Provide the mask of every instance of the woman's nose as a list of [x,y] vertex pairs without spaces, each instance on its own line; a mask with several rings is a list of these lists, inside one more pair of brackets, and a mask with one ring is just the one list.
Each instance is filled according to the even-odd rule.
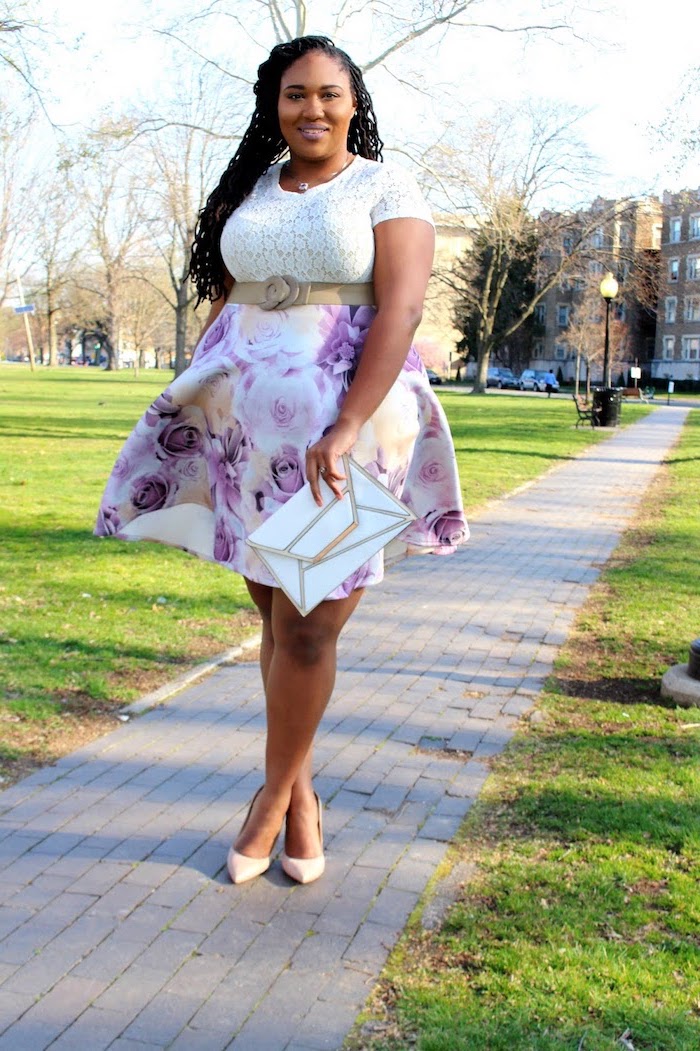
[[324,113],[324,109],[321,100],[318,96],[310,95],[305,99],[304,115],[307,119],[311,119],[323,117]]

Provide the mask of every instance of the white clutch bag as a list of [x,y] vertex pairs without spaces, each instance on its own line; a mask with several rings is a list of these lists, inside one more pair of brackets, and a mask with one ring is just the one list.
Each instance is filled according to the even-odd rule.
[[308,482],[281,508],[249,536],[248,541],[268,568],[281,588],[304,617],[358,568],[401,532],[417,517],[387,489],[345,454],[342,458],[346,479],[341,485],[344,495],[340,501],[321,477],[322,508],[314,502]]

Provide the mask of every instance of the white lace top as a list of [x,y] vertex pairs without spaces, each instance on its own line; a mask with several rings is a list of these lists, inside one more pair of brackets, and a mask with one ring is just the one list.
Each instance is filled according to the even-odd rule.
[[225,266],[237,281],[260,281],[274,274],[288,274],[302,281],[364,282],[371,279],[374,262],[374,227],[383,221],[395,218],[417,218],[433,224],[428,206],[413,176],[400,167],[367,160],[358,155],[351,165],[336,178],[300,194],[283,190],[279,184],[281,164],[274,165],[259,179],[250,195],[229,218],[222,232],[221,250]]

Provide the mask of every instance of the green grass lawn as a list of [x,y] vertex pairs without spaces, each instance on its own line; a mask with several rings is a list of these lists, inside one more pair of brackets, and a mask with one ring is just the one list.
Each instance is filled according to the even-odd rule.
[[207,655],[218,652],[251,632],[251,604],[241,578],[179,551],[152,544],[125,544],[92,537],[94,518],[108,472],[127,433],[150,402],[170,380],[170,373],[110,374],[91,370],[63,369],[31,375],[24,369],[5,367],[0,370],[0,438],[3,444],[0,471],[0,518],[3,542],[0,554],[0,672],[6,757],[28,755],[36,760],[52,758],[61,733],[75,732],[76,719],[97,718],[103,711],[167,680]]
[[[4,366],[0,368],[0,522],[3,540],[0,556],[0,676],[3,688],[0,710],[8,759],[24,756],[40,762],[54,757],[63,737],[81,721],[93,720],[205,657],[239,641],[252,630],[252,607],[241,578],[178,551],[147,543],[131,544],[93,538],[92,529],[102,489],[123,440],[139,416],[172,377],[168,372],[106,373],[91,369],[40,370],[33,375],[24,367]],[[452,425],[467,509],[474,508],[532,478],[602,437],[599,432],[574,428],[574,407],[566,401],[537,398],[477,397],[447,392],[441,397]],[[625,405],[624,420],[632,420],[649,409]]]
[[[440,396],[452,429],[466,510],[472,511],[489,500],[496,499],[538,476],[548,469],[579,454],[585,446],[608,437],[609,432],[582,426],[577,431],[575,409],[570,398],[547,398],[540,395],[518,396],[490,394],[478,396],[454,391]],[[625,404],[622,408],[621,422],[626,425],[653,410],[650,406],[642,404]]]
[[595,589],[539,703],[545,721],[525,725],[506,751],[493,762],[493,773],[463,827],[452,857],[476,864],[476,876],[465,885],[441,929],[428,934],[415,919],[388,964],[375,1004],[381,1037],[358,1036],[351,1046],[376,1051],[599,1051],[698,1051],[700,1044],[700,711],[662,706],[658,682],[667,665],[686,660],[688,647],[700,628],[697,567],[700,561],[700,415],[692,412],[681,442],[645,503],[645,508]]

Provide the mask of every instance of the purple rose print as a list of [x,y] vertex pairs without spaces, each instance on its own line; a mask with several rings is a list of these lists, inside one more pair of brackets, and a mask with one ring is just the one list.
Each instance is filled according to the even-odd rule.
[[206,332],[201,342],[197,347],[193,356],[193,363],[204,355],[208,354],[211,349],[224,340],[231,326],[233,318],[233,311],[229,309],[224,309],[219,315],[217,319]]
[[227,564],[232,562],[236,554],[239,541],[230,526],[223,518],[219,517],[216,522],[214,544],[214,559],[218,562]]
[[405,484],[408,468],[406,464],[401,464],[390,469],[384,458],[384,451],[379,447],[377,453],[377,459],[367,464],[363,465],[366,472],[379,481],[396,496],[400,497]]
[[403,367],[404,371],[409,372],[417,372],[425,374],[425,370],[421,359],[416,348],[412,345],[410,348]]
[[100,508],[95,529],[95,533],[100,536],[106,536],[115,535],[118,531],[121,525],[120,518],[116,507],[106,505]]
[[422,463],[420,468],[419,475],[420,481],[427,487],[434,485],[440,485],[445,483],[447,475],[444,463],[439,458],[433,458]]
[[229,510],[235,511],[239,507],[241,496],[241,482],[243,471],[249,460],[249,450],[248,443],[242,432],[241,426],[237,423],[234,428],[227,428],[222,435],[211,439],[211,459],[213,486],[219,499],[221,499]]
[[285,502],[304,485],[304,476],[300,456],[297,450],[291,445],[283,445],[278,454],[272,456],[270,463],[270,469],[274,486],[276,490],[276,499],[281,503]]
[[456,546],[464,540],[466,535],[466,523],[463,515],[458,509],[445,512],[436,511],[426,517],[426,523],[433,532],[441,545]]
[[131,492],[131,501],[135,509],[141,513],[154,511],[162,508],[165,504],[171,489],[170,483],[163,477],[159,475],[142,476],[134,481]]
[[369,327],[375,315],[375,311],[370,308],[358,308],[352,313],[350,307],[341,307],[337,312],[327,313],[321,323],[321,331],[325,338],[317,359],[319,366],[335,376],[341,378],[343,392],[348,392]]
[[202,453],[204,446],[204,437],[201,431],[187,418],[179,418],[179,413],[164,429],[158,438],[158,442],[165,455],[173,457],[191,457]]
[[143,418],[148,427],[155,427],[162,419],[176,416],[180,411],[180,406],[174,403],[172,396],[167,391],[158,396],[146,412]]
[[129,460],[125,455],[121,454],[115,463],[113,470],[113,476],[117,479],[127,478],[131,470],[132,466]]

